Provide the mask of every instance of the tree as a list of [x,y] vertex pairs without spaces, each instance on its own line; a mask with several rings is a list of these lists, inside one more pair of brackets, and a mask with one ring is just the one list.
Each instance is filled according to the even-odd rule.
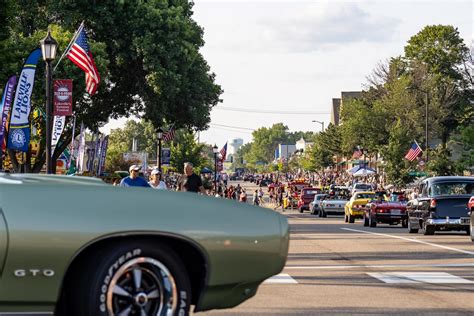
[[461,119],[472,107],[473,88],[472,83],[472,53],[461,38],[457,29],[449,25],[431,25],[424,28],[417,34],[411,37],[405,49],[405,55],[413,74],[413,85],[424,96],[428,92],[430,111],[439,112],[439,116],[430,117],[432,125],[439,124],[440,128],[438,134],[441,140],[443,148],[445,148],[451,133],[455,131]]
[[[109,119],[124,115],[137,114],[152,122],[155,127],[173,123],[177,128],[182,127],[198,130],[208,128],[210,109],[220,101],[221,87],[215,83],[215,77],[199,50],[204,43],[202,37],[203,31],[192,18],[192,3],[184,0],[165,0],[130,2],[124,1],[76,2],[60,1],[30,1],[27,6],[10,0],[1,8],[7,24],[0,27],[0,82],[5,82],[10,75],[19,72],[24,59],[33,48],[38,47],[39,40],[45,36],[47,27],[51,24],[53,37],[59,42],[59,55],[65,49],[83,18],[87,17],[86,24],[89,35],[89,43],[101,77],[98,93],[91,98],[84,93],[84,72],[65,59],[55,72],[55,78],[72,78],[75,84],[73,98],[77,122],[83,122],[90,130],[95,131]],[[33,109],[43,107],[44,99],[43,63],[39,64],[37,71],[37,79],[32,99]],[[71,140],[72,126],[70,117],[53,158],[57,158]],[[39,156],[32,167],[27,163],[27,169],[37,173],[45,163],[44,134],[38,134],[41,143]],[[39,123],[44,127],[44,119],[39,118]],[[10,156],[15,164],[15,155]],[[80,132],[77,124],[75,133]]]
[[106,170],[124,170],[122,169],[117,169],[123,165],[123,154],[132,150],[132,145],[133,139],[136,139],[138,145],[137,147],[137,151],[150,153],[149,158],[154,157],[156,160],[157,144],[157,135],[151,122],[143,120],[140,121],[128,120],[123,128],[115,129],[111,130],[109,137],[109,142],[106,161]]
[[[206,166],[211,166],[211,164],[209,160],[209,156],[212,152],[212,148],[204,144],[197,144],[193,133],[185,131],[181,135],[179,141],[172,143],[171,148],[171,165],[177,172],[182,172],[184,163],[187,162],[191,162],[197,172]],[[214,166],[213,162],[212,166]]]

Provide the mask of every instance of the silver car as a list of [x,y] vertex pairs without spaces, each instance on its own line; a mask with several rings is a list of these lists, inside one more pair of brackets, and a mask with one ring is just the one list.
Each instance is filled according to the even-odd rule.
[[343,215],[344,215],[344,209],[345,205],[348,201],[348,198],[344,197],[328,197],[323,200],[321,204],[321,209],[319,213],[320,218],[321,217],[327,217],[328,214]]
[[312,202],[310,202],[309,207],[310,213],[313,215],[318,215],[320,212],[321,208],[321,204],[324,199],[329,196],[326,194],[316,194]]

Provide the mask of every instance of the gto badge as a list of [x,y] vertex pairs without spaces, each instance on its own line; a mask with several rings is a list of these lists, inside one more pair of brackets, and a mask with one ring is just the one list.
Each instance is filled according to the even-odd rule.
[[56,274],[55,273],[53,270],[49,269],[29,269],[27,270],[23,269],[19,269],[14,271],[14,275],[17,277],[26,277],[30,276],[34,277],[41,276],[48,277],[52,277]]

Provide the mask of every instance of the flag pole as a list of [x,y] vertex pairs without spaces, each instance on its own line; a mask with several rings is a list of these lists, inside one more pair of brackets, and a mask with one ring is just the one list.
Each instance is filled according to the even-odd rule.
[[414,141],[418,147],[419,147],[421,152],[423,151],[417,142],[415,138]]
[[77,30],[74,35],[72,39],[69,43],[66,49],[63,53],[58,61],[55,66],[53,70],[53,72],[54,72],[64,57],[69,51],[72,45],[73,44],[84,27],[84,21],[82,21],[79,28]]

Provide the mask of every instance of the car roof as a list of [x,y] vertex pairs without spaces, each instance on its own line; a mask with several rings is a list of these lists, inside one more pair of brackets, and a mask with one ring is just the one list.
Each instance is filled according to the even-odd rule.
[[438,182],[465,181],[465,180],[472,181],[474,182],[474,177],[470,176],[438,176],[434,177],[428,178],[422,181],[425,182]]
[[0,183],[19,184],[27,183],[34,184],[67,184],[90,185],[107,185],[105,182],[98,178],[83,176],[71,176],[47,174],[18,173],[17,174],[7,173],[0,173]]

